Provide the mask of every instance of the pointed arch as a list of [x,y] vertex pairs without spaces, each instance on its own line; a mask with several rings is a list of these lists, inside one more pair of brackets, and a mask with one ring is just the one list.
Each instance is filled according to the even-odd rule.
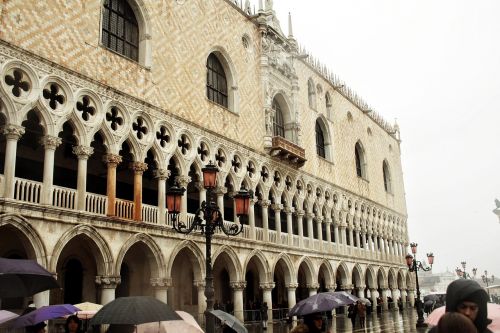
[[200,279],[205,276],[206,272],[205,271],[205,255],[197,245],[193,241],[189,240],[183,240],[174,247],[170,253],[166,268],[166,276],[168,277],[172,276],[172,269],[174,262],[178,255],[182,250],[187,250],[192,253],[194,257],[197,261],[197,265],[193,265],[194,270],[197,275],[199,275],[195,278]]
[[19,231],[29,240],[29,244],[32,248],[31,249],[27,248],[27,251],[31,250],[32,252],[28,254],[30,258],[34,259],[41,265],[48,268],[47,253],[46,249],[41,237],[28,220],[22,216],[14,213],[6,213],[1,215],[0,216],[0,230],[5,226],[11,226]]
[[365,179],[367,179],[367,172],[365,151],[361,141],[357,141],[355,145],[355,159],[356,173],[358,177]]
[[284,253],[280,253],[276,258],[276,259],[273,264],[271,269],[271,273],[274,275],[276,272],[278,266],[282,267],[281,268],[284,272],[285,283],[288,284],[297,281],[293,281],[294,278],[296,278],[296,274],[294,272],[294,266],[288,254]]
[[316,151],[317,155],[329,161],[332,161],[332,137],[326,120],[322,114],[316,120],[315,128],[316,140]]
[[152,257],[155,261],[156,265],[151,265],[151,277],[165,277],[165,269],[166,265],[161,249],[151,236],[143,233],[139,233],[131,236],[122,246],[116,260],[115,267],[115,274],[119,275],[122,263],[125,256],[132,246],[138,243],[143,243],[149,250]]
[[271,276],[271,272],[269,264],[264,254],[260,250],[256,249],[255,249],[248,255],[243,266],[243,272],[246,272],[249,264],[252,259],[255,259],[255,262],[257,266],[259,275],[259,278],[261,282],[268,282],[272,281],[272,277],[270,281],[269,279]]
[[225,261],[226,264],[224,266],[228,271],[232,282],[233,281],[238,281],[242,280],[242,268],[238,256],[232,247],[226,246],[228,245],[224,245],[217,249],[212,258],[214,265],[218,259],[224,259],[224,257],[230,259]]
[[382,168],[383,174],[384,188],[387,193],[393,193],[392,182],[392,180],[390,168],[388,161],[385,159],[384,159]]
[[109,245],[96,228],[86,225],[77,225],[64,233],[59,239],[54,248],[49,267],[51,271],[56,271],[58,261],[65,246],[74,238],[81,235],[86,236],[87,242],[92,244],[91,248],[95,257],[97,265],[97,274],[104,276],[108,276],[113,274],[113,256]]

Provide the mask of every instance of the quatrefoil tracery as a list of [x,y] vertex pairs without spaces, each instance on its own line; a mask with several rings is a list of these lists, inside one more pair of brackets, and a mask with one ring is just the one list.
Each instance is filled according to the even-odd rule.
[[47,100],[50,107],[54,110],[56,110],[58,106],[58,104],[63,105],[65,102],[65,97],[60,92],[60,87],[55,83],[51,83],[48,88],[43,89],[43,97]]
[[209,153],[208,146],[203,142],[201,142],[197,150],[197,151],[199,155],[201,160],[204,161],[208,158]]
[[123,123],[123,119],[124,118],[120,117],[120,112],[118,108],[114,107],[112,107],[106,114],[106,121],[110,122],[110,127],[115,131],[117,131],[118,127],[122,125]]
[[181,154],[186,155],[189,150],[191,146],[188,138],[184,133],[178,141],[178,146],[181,150]]
[[223,167],[225,163],[226,159],[224,152],[220,149],[219,148],[215,156],[215,161],[216,159],[217,164],[219,167]]
[[89,96],[86,95],[82,97],[81,101],[78,101],[76,105],[77,110],[81,112],[82,118],[86,121],[88,121],[95,113],[95,107],[91,104],[93,104]]
[[23,80],[25,74],[20,70],[16,68],[13,72],[13,75],[6,75],[4,79],[6,84],[9,86],[12,86],[12,94],[16,97],[20,97],[23,91],[27,93],[30,89],[30,84],[27,80]]
[[145,127],[145,122],[142,117],[138,117],[136,121],[132,124],[132,128],[136,133],[137,138],[140,140],[148,133],[148,130],[146,126]]
[[170,141],[170,136],[169,136],[167,128],[165,126],[161,126],[159,130],[156,133],[156,137],[161,147],[165,148]]

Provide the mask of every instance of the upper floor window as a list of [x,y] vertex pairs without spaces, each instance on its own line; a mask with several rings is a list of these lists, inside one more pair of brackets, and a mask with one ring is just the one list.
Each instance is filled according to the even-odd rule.
[[309,79],[308,82],[308,95],[309,107],[313,109],[316,109],[316,90],[314,82],[313,83],[312,79]]
[[272,107],[275,112],[273,123],[273,134],[274,136],[278,136],[285,137],[284,122],[283,113],[281,109],[280,105],[276,99],[273,99]]
[[323,131],[319,122],[317,120],[316,122],[315,130],[316,134],[316,146],[317,154],[322,157],[326,159],[325,146],[325,139]]
[[207,98],[212,101],[228,109],[228,88],[226,76],[224,69],[222,65],[217,56],[211,53],[207,60]]
[[135,61],[139,61],[139,26],[134,12],[126,0],[104,0],[102,26],[102,42],[104,46],[122,55]]
[[358,177],[365,178],[366,180],[366,174],[365,155],[364,150],[360,142],[357,142],[355,146],[355,154],[356,172]]
[[332,106],[331,97],[328,91],[325,95],[325,101],[327,114],[327,118],[328,120],[332,120],[332,116],[331,112]]
[[383,165],[383,172],[384,188],[386,192],[391,193],[392,193],[392,187],[391,176],[389,166],[386,160],[384,160]]

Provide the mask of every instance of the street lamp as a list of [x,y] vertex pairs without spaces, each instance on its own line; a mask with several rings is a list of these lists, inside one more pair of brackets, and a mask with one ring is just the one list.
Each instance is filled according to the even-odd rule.
[[[205,313],[206,327],[207,333],[215,333],[215,321],[213,315],[209,313],[213,309],[214,301],[213,274],[212,270],[211,247],[212,238],[216,231],[220,231],[229,236],[235,236],[241,233],[243,229],[243,224],[233,224],[229,227],[225,226],[220,209],[217,205],[214,196],[214,191],[218,171],[217,167],[210,162],[205,168],[202,168],[203,178],[203,185],[207,192],[207,202],[203,201],[200,208],[196,211],[193,222],[189,226],[184,222],[178,220],[178,216],[180,212],[182,199],[185,189],[174,186],[166,191],[166,198],[168,211],[171,216],[174,230],[183,234],[188,234],[195,230],[199,230],[206,240],[206,265],[205,294],[207,301],[207,307]],[[240,218],[247,216],[251,194],[243,187],[238,193],[234,195],[236,215]]]
[[420,292],[418,278],[418,270],[427,271],[431,271],[434,259],[434,256],[432,252],[427,254],[428,262],[431,267],[425,265],[420,261],[416,260],[417,247],[417,243],[411,243],[410,245],[413,256],[410,254],[406,255],[405,259],[410,272],[415,272],[417,295],[416,301],[418,318],[417,320],[416,327],[425,327],[428,325],[424,323],[423,311],[423,307],[422,302],[420,296]]
[[457,276],[464,279],[472,279],[476,277],[477,269],[478,268],[472,268],[473,276],[472,278],[471,275],[466,272],[466,261],[462,261],[461,263],[462,269],[461,269],[457,267],[455,271],[456,271]]
[[494,275],[491,275],[491,277],[488,277],[488,273],[486,269],[484,272],[484,275],[481,276],[483,281],[486,285],[486,287],[488,294],[488,298],[490,299],[489,287],[489,283],[493,283],[495,278]]

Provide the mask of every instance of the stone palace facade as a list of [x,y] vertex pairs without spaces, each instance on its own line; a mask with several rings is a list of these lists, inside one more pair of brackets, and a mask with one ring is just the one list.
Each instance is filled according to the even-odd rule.
[[[217,201],[223,210],[225,223],[240,223],[234,212],[232,194],[243,186],[255,193],[243,233],[233,238],[218,233],[213,240],[213,264],[216,301],[234,304],[235,315],[243,319],[253,303],[265,301],[275,309],[288,308],[311,294],[327,290],[345,290],[375,300],[381,298],[386,309],[388,298],[412,301],[414,283],[403,260],[408,245],[407,218],[400,153],[399,128],[388,124],[332,73],[300,48],[293,36],[290,19],[288,37],[282,31],[270,1],[261,1],[254,11],[247,0],[243,5],[227,0],[4,0],[0,6],[0,122],[3,130],[0,142],[0,257],[34,259],[56,275],[63,289],[34,295],[36,305],[90,301],[105,304],[116,297],[132,295],[152,295],[178,309],[201,315],[206,307],[204,292],[205,263],[204,237],[199,234],[181,235],[174,231],[165,204],[165,190],[177,183],[187,189],[180,218],[189,221],[207,194],[200,184],[201,168],[212,160],[219,167]],[[27,300],[4,299],[1,308],[22,308]],[[269,310],[276,319],[278,312]]]

